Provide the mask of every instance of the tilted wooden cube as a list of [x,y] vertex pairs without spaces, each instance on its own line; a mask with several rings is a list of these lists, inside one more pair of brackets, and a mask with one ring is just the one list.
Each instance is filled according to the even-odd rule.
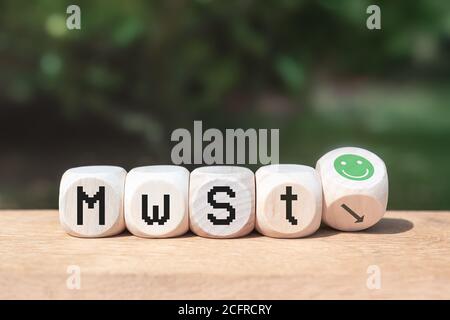
[[247,168],[234,166],[212,166],[195,169],[191,174],[190,181],[189,207],[190,211],[190,224],[191,230],[198,235],[205,237],[218,238],[232,238],[246,235],[254,229],[255,219],[255,186],[254,173]]
[[88,166],[69,169],[65,172],[61,180],[59,202],[60,221],[64,230],[71,235],[79,237],[104,237],[114,235],[122,232],[125,228],[125,223],[123,213],[123,200],[126,172],[123,168],[112,166]]
[[161,165],[150,166],[135,168],[128,173],[126,180],[124,206],[126,226],[129,231],[135,235],[142,237],[155,238],[163,238],[179,236],[187,232],[189,228],[188,215],[189,171],[181,166]]
[[333,150],[321,157],[317,162],[316,169],[319,173],[322,181],[323,191],[323,212],[322,219],[328,225],[336,229],[344,231],[353,231],[362,230],[370,227],[377,223],[383,216],[386,210],[388,197],[388,177],[386,167],[383,161],[375,154],[365,149],[350,147],[346,147]]
[[270,237],[283,238],[295,238],[307,236],[317,231],[320,226],[322,211],[322,189],[320,179],[315,169],[307,166],[297,165],[282,164],[264,166],[257,170],[256,175],[256,187],[257,193],[256,197],[257,201],[256,206],[256,229],[261,233]]

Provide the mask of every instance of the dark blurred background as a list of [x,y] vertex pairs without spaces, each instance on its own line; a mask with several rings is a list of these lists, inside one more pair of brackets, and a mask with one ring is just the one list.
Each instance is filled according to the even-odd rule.
[[[171,132],[180,127],[192,130],[194,120],[203,120],[203,128],[280,128],[280,162],[312,165],[324,153],[336,147],[347,145],[362,146],[380,155],[388,166],[390,182],[389,209],[450,209],[450,0],[384,1],[349,0],[345,1],[272,0],[258,1],[177,0],[167,1],[24,1],[2,0],[0,6],[0,208],[57,208],[59,180],[64,170],[77,165],[104,164],[120,165],[128,170],[136,166],[170,162]],[[75,3],[81,7],[81,30],[67,30],[66,25],[66,7]],[[381,6],[381,30],[368,30],[366,9],[371,3]]]

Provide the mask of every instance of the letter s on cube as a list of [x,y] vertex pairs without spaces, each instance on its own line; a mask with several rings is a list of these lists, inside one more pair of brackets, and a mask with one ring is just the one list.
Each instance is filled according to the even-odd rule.
[[234,238],[243,236],[249,233],[254,229],[255,221],[255,180],[254,173],[247,168],[235,166],[210,166],[198,168],[192,171],[190,179],[189,208],[190,225],[191,231],[200,236],[214,238]]
[[123,212],[123,205],[124,187],[127,172],[122,168],[114,166],[86,166],[84,167],[71,168],[64,173],[61,180],[59,199],[59,214],[60,222],[64,230],[69,234],[78,237],[92,238],[112,236],[120,233],[125,230],[125,224]]

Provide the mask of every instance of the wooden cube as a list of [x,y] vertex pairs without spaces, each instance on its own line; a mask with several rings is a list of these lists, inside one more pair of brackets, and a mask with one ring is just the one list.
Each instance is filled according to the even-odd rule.
[[59,207],[61,225],[66,232],[73,236],[90,238],[111,236],[120,233],[125,230],[125,225],[123,213],[123,197],[126,172],[123,168],[112,166],[87,166],[69,169],[63,175],[60,186]]
[[322,219],[328,225],[336,229],[344,231],[353,231],[362,230],[370,227],[377,223],[383,216],[386,210],[388,197],[388,177],[386,167],[384,163],[378,156],[371,152],[364,149],[351,147],[346,147],[334,150],[326,154],[319,159],[316,166],[322,181],[323,191],[323,212]]
[[256,205],[256,229],[261,233],[270,237],[283,238],[296,238],[310,235],[317,231],[320,226],[322,211],[322,188],[320,179],[315,169],[307,166],[299,165],[280,164],[282,165],[270,165],[262,167],[255,173],[256,179],[257,202]]
[[141,237],[156,238],[163,238],[179,236],[187,232],[189,228],[188,217],[188,201],[189,179],[189,171],[181,166],[163,165],[156,165],[136,168],[129,172],[126,179],[124,204],[125,218],[127,229],[133,234]]
[[190,197],[189,202],[191,231],[200,236],[215,238],[233,238],[243,236],[249,233],[254,229],[255,219],[255,182],[253,172],[247,168],[234,166],[210,166],[196,169],[191,173],[190,182]]

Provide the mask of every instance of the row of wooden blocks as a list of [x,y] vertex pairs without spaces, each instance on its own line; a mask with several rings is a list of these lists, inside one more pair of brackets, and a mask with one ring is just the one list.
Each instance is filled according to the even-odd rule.
[[246,235],[255,228],[264,235],[281,238],[295,238],[311,235],[319,228],[321,221],[336,229],[344,231],[356,231],[371,227],[381,219],[386,210],[388,195],[388,178],[384,162],[374,153],[361,148],[347,147],[333,150],[319,159],[315,168],[301,165],[282,164],[263,166],[254,173],[247,168],[234,166],[210,166],[198,168],[191,172],[180,166],[160,165],[135,168],[128,173],[122,168],[111,166],[93,166],[73,168],[65,172],[61,180],[59,206],[61,224],[66,232],[76,237],[105,237],[119,234],[127,228],[132,234],[142,237],[159,238],[180,236],[190,230],[199,236],[215,238],[232,238]]

